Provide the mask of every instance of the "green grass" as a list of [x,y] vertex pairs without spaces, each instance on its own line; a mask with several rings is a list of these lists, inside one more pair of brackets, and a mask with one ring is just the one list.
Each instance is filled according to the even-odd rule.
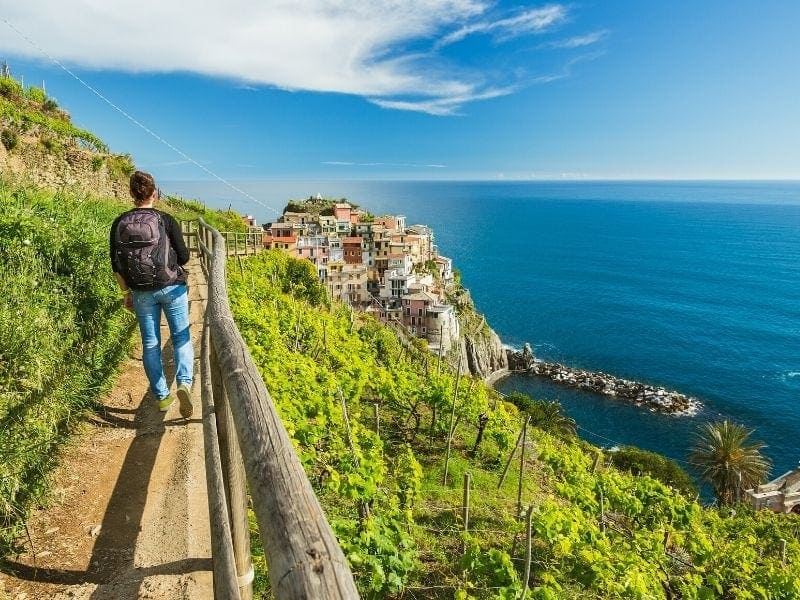
[[122,309],[108,261],[108,226],[123,207],[118,203],[0,184],[0,312],[0,432],[0,555],[9,551],[18,528],[32,505],[41,500],[47,489],[46,477],[74,423],[89,409],[112,380],[119,362],[129,348],[134,319]]

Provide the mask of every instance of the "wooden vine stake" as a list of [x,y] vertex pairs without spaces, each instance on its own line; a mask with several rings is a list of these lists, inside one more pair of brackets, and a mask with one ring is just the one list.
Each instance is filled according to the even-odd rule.
[[461,356],[460,354],[456,382],[453,397],[448,439],[444,472],[443,485],[447,484],[448,473],[449,469],[449,463],[454,432],[455,417],[456,405],[461,374]]
[[530,416],[528,415],[524,424],[520,432],[514,447],[511,452],[508,459],[506,464],[497,489],[500,489],[505,481],[512,461],[517,449],[521,443],[524,431],[525,431],[530,420]]
[[533,506],[529,506],[527,511],[526,520],[526,549],[525,568],[523,586],[522,600],[525,600],[528,591],[532,556],[532,522]]
[[380,438],[380,422],[379,405],[377,402],[374,405],[375,431],[378,438]]
[[525,448],[527,440],[527,426],[528,422],[527,419],[525,424],[523,427],[523,431],[520,454],[519,478],[518,483],[517,512],[518,518],[521,518],[522,506],[522,497],[524,473]]
[[607,532],[606,531],[605,505],[604,494],[602,485],[600,488],[600,528],[603,533]]
[[781,538],[780,540],[781,546],[781,561],[783,566],[786,566],[786,553],[787,543],[786,539]]
[[[469,529],[470,503],[471,473],[466,471],[464,474],[463,491],[463,504],[462,508],[463,524],[463,531],[466,533]],[[466,550],[465,545],[462,550],[462,552]]]
[[[356,456],[355,446],[353,442],[352,435],[345,398],[344,397],[341,388],[337,388],[342,410],[348,444],[353,455],[354,464],[358,469],[359,465],[358,459]],[[358,504],[359,516],[363,522],[363,520],[369,517],[370,513],[368,504],[362,501]]]
[[437,364],[437,373],[441,375],[441,365],[443,349],[443,329],[441,326],[439,329],[439,344]]

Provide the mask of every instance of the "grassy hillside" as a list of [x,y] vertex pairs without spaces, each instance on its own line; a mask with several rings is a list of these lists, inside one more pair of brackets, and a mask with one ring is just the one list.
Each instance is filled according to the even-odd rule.
[[[366,598],[519,598],[525,564],[524,511],[532,505],[531,598],[686,598],[800,598],[800,518],[741,508],[720,510],[706,509],[660,481],[607,467],[602,451],[568,434],[560,438],[532,428],[522,478],[522,511],[517,511],[519,460],[498,490],[502,470],[523,420],[517,409],[475,380],[436,372],[435,359],[403,345],[376,321],[329,303],[310,263],[273,252],[250,258],[229,271],[230,296],[236,320],[287,427]],[[471,508],[468,533],[462,532],[462,481],[467,470],[472,476]],[[444,484],[444,464],[452,414],[456,422],[448,479]],[[476,445],[480,414],[488,417],[482,441]],[[781,563],[781,539],[787,541],[787,565]],[[351,426],[350,439],[343,422],[345,405]],[[380,432],[376,431],[375,404],[380,414]]]

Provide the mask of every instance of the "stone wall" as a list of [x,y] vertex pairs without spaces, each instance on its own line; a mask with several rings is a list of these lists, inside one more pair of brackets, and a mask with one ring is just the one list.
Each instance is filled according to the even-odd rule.
[[67,189],[72,192],[79,192],[104,197],[114,197],[124,200],[129,199],[127,176],[113,173],[108,169],[108,159],[113,156],[100,154],[69,144],[58,146],[51,150],[43,146],[35,136],[20,136],[18,144],[9,152],[0,142],[0,176],[7,180],[29,184],[39,187],[54,190]]

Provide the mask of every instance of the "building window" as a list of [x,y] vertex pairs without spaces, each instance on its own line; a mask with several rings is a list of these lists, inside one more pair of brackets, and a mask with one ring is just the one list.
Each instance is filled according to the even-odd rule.
[[423,309],[421,308],[419,309],[418,310],[418,316],[422,316],[423,312]]

